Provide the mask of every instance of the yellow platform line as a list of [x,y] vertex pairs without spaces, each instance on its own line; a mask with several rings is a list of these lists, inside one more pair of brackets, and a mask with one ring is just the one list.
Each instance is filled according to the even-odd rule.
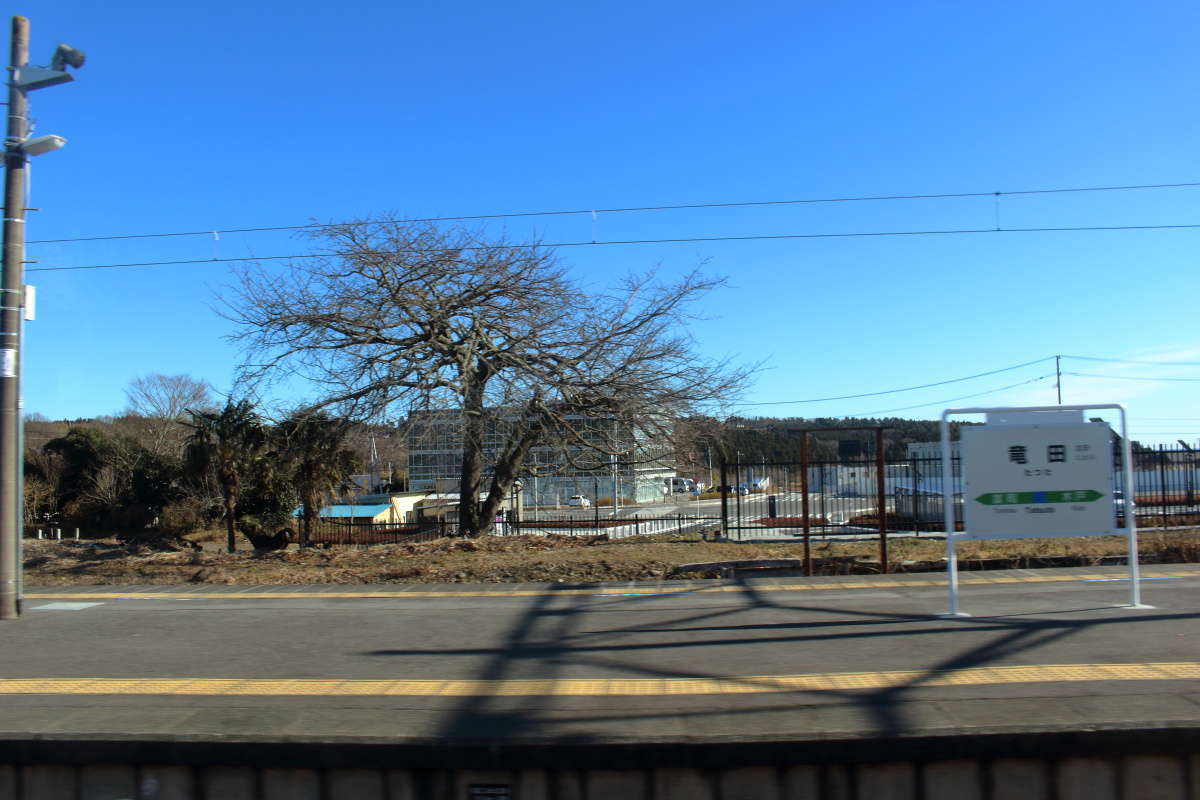
[[[254,592],[160,592],[37,590],[24,593],[24,598],[32,600],[97,599],[269,599],[335,599],[474,598],[572,596],[592,596],[610,594],[614,596],[735,593],[746,591],[741,585],[706,586],[691,588],[682,582],[676,586],[637,587],[601,586],[555,590],[427,590],[322,592],[308,591]],[[912,587],[946,586],[946,578],[939,572],[938,577],[892,581],[868,580],[860,582],[767,584],[754,584],[753,592],[769,592],[844,591],[850,589],[894,589]],[[960,585],[988,585],[1017,583],[1076,582],[1088,580],[1124,578],[1124,573],[1081,573],[1068,576],[1052,575],[965,576],[960,572]],[[1188,578],[1200,576],[1187,568],[1171,571],[1141,571],[1142,578],[1175,577],[1182,571]]]
[[916,670],[788,675],[770,675],[697,678],[481,680],[383,680],[155,678],[13,678],[0,680],[0,696],[37,694],[82,695],[336,696],[573,696],[577,697],[620,696],[712,695],[875,690],[922,686],[975,686],[1026,683],[1165,680],[1200,680],[1200,662],[1170,662],[1166,663],[1078,664],[1003,666],[933,671]]

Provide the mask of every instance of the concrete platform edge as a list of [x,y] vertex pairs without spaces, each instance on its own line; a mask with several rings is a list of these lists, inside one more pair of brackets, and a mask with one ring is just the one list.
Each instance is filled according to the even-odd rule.
[[1200,725],[1169,723],[1154,727],[1101,726],[1082,730],[980,730],[921,735],[763,740],[709,738],[703,741],[522,741],[516,742],[387,740],[347,737],[331,738],[280,737],[276,738],[94,736],[0,734],[0,764],[24,766],[34,765],[143,764],[251,766],[261,768],[356,769],[640,769],[662,767],[729,769],[741,767],[833,763],[926,762],[958,759],[1055,758],[1076,756],[1185,755],[1200,753]]

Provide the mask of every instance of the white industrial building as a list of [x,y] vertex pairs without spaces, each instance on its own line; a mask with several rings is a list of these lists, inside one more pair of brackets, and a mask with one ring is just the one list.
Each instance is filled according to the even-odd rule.
[[[581,445],[536,445],[526,458],[526,470],[521,476],[523,506],[563,506],[572,495],[583,495],[592,502],[616,499],[620,503],[661,501],[666,493],[666,480],[676,474],[668,456],[671,449],[644,431],[621,425],[615,420],[588,420],[588,424],[607,442],[628,442],[626,453],[618,456],[592,450]],[[457,411],[432,411],[412,415],[409,420],[408,446],[409,490],[457,491],[462,469],[462,434],[461,417]],[[494,421],[493,428],[484,434],[485,476],[487,471],[486,459],[504,445],[508,433]]]

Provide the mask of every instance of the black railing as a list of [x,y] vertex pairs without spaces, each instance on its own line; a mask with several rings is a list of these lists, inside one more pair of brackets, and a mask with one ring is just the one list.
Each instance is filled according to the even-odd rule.
[[[724,465],[725,487],[703,497],[723,498],[723,527],[732,539],[783,538],[802,534],[805,528],[813,535],[871,536],[880,532],[879,509],[883,509],[886,534],[915,534],[931,531],[945,532],[943,466],[940,457],[883,460],[881,481],[878,460],[866,458],[808,462],[806,469],[799,462],[729,462]],[[1132,497],[1139,527],[1200,526],[1200,453],[1191,449],[1158,447],[1133,452],[1134,492],[1125,491],[1125,479],[1119,457],[1114,459],[1113,511],[1116,524],[1122,524],[1127,500]],[[954,520],[962,525],[961,464],[956,456],[951,463]]]
[[[458,525],[440,520],[414,524],[387,524],[364,522],[347,522],[321,519],[312,528],[309,544],[319,546],[365,546],[385,544],[403,544],[430,541],[443,537],[458,535]],[[291,539],[296,542],[300,542],[300,535],[297,531]]]

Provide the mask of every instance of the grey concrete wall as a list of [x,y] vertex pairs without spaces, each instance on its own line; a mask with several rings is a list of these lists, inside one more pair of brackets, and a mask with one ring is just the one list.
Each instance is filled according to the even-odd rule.
[[461,746],[372,742],[252,742],[206,741],[0,740],[0,800],[1200,800],[1200,730],[1165,729],[1153,731],[1097,731],[852,741],[614,745]]

